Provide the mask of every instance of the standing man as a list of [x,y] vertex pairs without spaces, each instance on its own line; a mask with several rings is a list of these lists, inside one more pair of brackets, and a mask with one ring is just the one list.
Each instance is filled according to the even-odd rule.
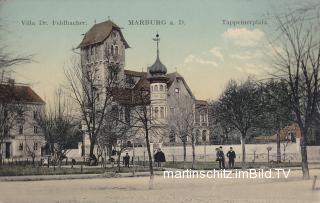
[[225,167],[225,161],[224,152],[223,154],[222,146],[219,147],[221,148],[218,148],[216,156],[217,156],[217,161],[219,161],[219,169],[224,169]]
[[166,162],[165,155],[161,150],[160,147],[157,152],[154,156],[154,159],[158,166],[158,167],[162,167],[162,162]]
[[124,159],[125,168],[126,167],[130,168],[129,167],[130,157],[127,152],[126,154],[123,159]]
[[233,169],[234,167],[235,160],[236,156],[235,152],[234,152],[232,147],[230,147],[230,149],[227,154],[227,156],[229,159],[229,169]]

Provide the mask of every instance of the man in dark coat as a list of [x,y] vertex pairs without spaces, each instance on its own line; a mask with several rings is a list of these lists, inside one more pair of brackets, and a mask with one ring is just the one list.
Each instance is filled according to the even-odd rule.
[[225,159],[224,154],[222,148],[222,146],[219,147],[221,148],[217,148],[217,154],[216,152],[217,160],[218,162],[219,160],[219,167],[220,169],[224,169],[225,167]]
[[229,152],[228,150],[227,156],[229,159],[229,168],[231,169],[232,168],[233,170],[236,156],[235,152],[234,152],[232,147],[231,146]]
[[157,152],[154,156],[154,161],[157,163],[158,167],[161,167],[161,163],[164,162],[166,162],[165,155],[161,150],[160,147]]
[[130,168],[129,167],[130,157],[127,152],[126,154],[123,158],[125,166],[126,167]]

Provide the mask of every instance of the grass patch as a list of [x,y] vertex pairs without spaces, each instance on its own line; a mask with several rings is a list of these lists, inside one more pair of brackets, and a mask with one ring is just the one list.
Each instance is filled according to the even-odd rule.
[[[49,168],[45,166],[41,167],[42,166],[33,166],[9,165],[4,165],[0,166],[0,176],[16,176],[37,175],[57,175],[78,174],[100,174],[108,172],[117,172],[118,168],[116,167],[109,167],[105,168],[97,167],[87,167],[87,166],[82,168],[78,167],[71,168],[71,166],[65,167],[57,167],[59,166]],[[149,171],[148,167],[136,166],[135,169],[136,172],[142,172]],[[120,173],[132,172],[134,168],[125,168],[121,167]]]

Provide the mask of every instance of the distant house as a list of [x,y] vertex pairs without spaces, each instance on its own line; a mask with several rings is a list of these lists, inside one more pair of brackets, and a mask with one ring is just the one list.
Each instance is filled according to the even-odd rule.
[[[291,142],[295,142],[299,143],[300,141],[301,135],[301,131],[297,123],[294,123],[280,130],[280,141],[282,142],[286,141]],[[309,145],[320,145],[320,132],[319,125],[315,125],[311,128],[310,133],[307,140],[308,144]],[[258,143],[262,143],[275,142],[277,141],[277,134],[274,134],[270,136],[259,136],[255,137],[255,141]]]
[[[284,128],[280,130],[280,141],[282,142],[286,141],[291,142],[295,142],[301,138],[301,132],[299,127],[298,124],[294,123],[294,124],[287,126]],[[277,142],[277,134],[274,134],[270,136],[259,136],[255,137],[255,141],[259,143]]]
[[41,157],[41,150],[44,143],[44,136],[36,121],[39,111],[43,110],[45,103],[29,86],[14,84],[11,80],[11,83],[4,83],[0,84],[0,147],[1,156],[6,159],[15,158]]

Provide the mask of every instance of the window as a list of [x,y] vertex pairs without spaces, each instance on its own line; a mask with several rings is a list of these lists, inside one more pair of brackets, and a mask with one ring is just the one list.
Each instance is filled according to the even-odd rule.
[[160,107],[160,118],[164,118],[164,107]]
[[173,107],[171,107],[170,110],[170,116],[172,120],[174,117],[175,112]]
[[119,53],[118,46],[115,46],[115,55],[118,55]]
[[160,91],[163,91],[163,85],[160,85]]
[[37,112],[35,110],[33,113],[33,118],[36,119],[37,119]]
[[19,146],[19,151],[23,151],[23,143],[20,143]]
[[114,53],[114,47],[115,46],[111,45],[111,50],[110,51],[113,56]]
[[19,133],[20,135],[23,134],[23,126],[21,124],[19,127]]
[[34,143],[34,146],[33,147],[35,151],[38,150],[38,143]]
[[119,109],[119,120],[123,121],[124,120],[124,116],[123,109]]
[[159,108],[158,107],[154,107],[154,118],[157,119],[158,117]]
[[203,114],[203,122],[207,122],[207,118],[206,114]]
[[180,96],[180,92],[179,88],[175,88],[175,93],[179,99]]
[[34,134],[37,134],[38,132],[38,127],[36,126],[34,126]]
[[158,85],[155,85],[154,87],[154,91],[158,91]]

